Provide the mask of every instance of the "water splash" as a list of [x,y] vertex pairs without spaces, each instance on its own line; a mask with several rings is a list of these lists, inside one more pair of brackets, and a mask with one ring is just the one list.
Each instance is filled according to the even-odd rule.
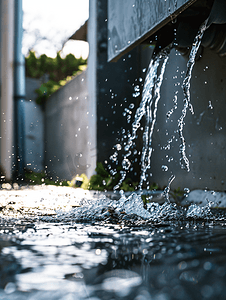
[[[82,199],[81,206],[76,208],[69,212],[59,212],[54,216],[48,217],[48,221],[60,222],[64,220],[73,220],[81,222],[90,222],[101,221],[120,224],[128,223],[133,224],[142,224],[142,222],[154,223],[168,221],[189,220],[194,219],[192,220],[202,219],[207,221],[214,218],[211,211],[212,202],[208,202],[205,206],[201,207],[195,204],[191,204],[188,208],[179,206],[175,203],[167,201],[163,204],[161,204],[154,202],[147,203],[145,209],[141,194],[135,192],[127,196],[121,191],[121,198],[118,200],[111,200],[102,195],[99,199],[83,200]],[[166,188],[165,194],[169,193],[169,188],[173,178],[169,182],[168,189]],[[39,220],[43,220],[41,216]],[[45,221],[47,221],[45,216]]]
[[206,29],[206,27],[207,19],[200,27],[198,34],[196,36],[192,46],[187,65],[187,69],[185,75],[184,82],[183,80],[182,88],[184,96],[184,107],[183,107],[181,116],[178,121],[179,132],[179,136],[181,141],[180,148],[180,152],[181,156],[180,161],[181,168],[187,170],[189,173],[190,169],[189,160],[187,157],[186,152],[186,144],[185,139],[183,133],[184,124],[185,124],[184,120],[186,116],[188,107],[193,115],[194,113],[193,108],[191,103],[190,100],[190,84],[192,73],[193,68],[195,63],[196,56],[200,46],[203,35]]
[[170,201],[169,197],[170,187],[172,183],[175,178],[175,175],[171,175],[171,177],[169,178],[167,187],[164,189],[163,194],[164,197],[167,202],[171,202]]
[[[163,79],[166,64],[168,60],[171,47],[168,47],[159,53],[150,63],[144,85],[142,99],[139,107],[136,111],[132,125],[132,131],[128,139],[125,149],[126,153],[123,158],[122,165],[121,178],[118,183],[114,188],[115,190],[119,188],[126,177],[127,172],[131,165],[129,158],[131,154],[131,149],[137,136],[137,130],[141,127],[140,121],[145,115],[146,124],[143,136],[143,141],[144,141],[141,160],[141,169],[140,190],[144,181],[147,169],[150,168],[150,161],[152,150],[152,146],[151,148],[153,130],[155,125],[157,109],[158,102],[160,98],[160,89]],[[158,75],[160,65],[161,65],[160,74]],[[113,159],[117,155],[114,155]]]
[[153,149],[152,146],[152,136],[156,121],[158,103],[160,98],[160,90],[163,80],[163,78],[167,62],[168,62],[171,47],[170,47],[161,52],[160,58],[163,59],[163,63],[161,67],[160,73],[156,81],[151,94],[150,91],[147,94],[148,82],[143,92],[143,99],[147,99],[146,102],[146,121],[145,130],[143,136],[143,146],[141,160],[141,174],[139,188],[142,189],[143,182],[146,181],[146,175],[147,169],[150,169],[151,165],[151,157]]
[[166,121],[167,123],[168,119],[170,119],[171,116],[177,108],[178,106],[178,98],[177,94],[178,96],[178,91],[176,91],[173,99],[173,107],[168,111],[166,115],[167,119]]
[[[131,132],[127,137],[128,138],[127,143],[124,149],[126,153],[123,157],[122,163],[121,178],[115,187],[114,190],[118,189],[124,181],[129,170],[131,170],[132,162],[130,159],[132,152],[132,147],[134,147],[138,129],[141,128],[141,121],[144,116],[145,120],[145,125],[143,135],[143,144],[141,158],[141,173],[140,177],[139,190],[142,191],[143,186],[147,179],[147,170],[151,168],[151,158],[153,150],[152,145],[152,137],[155,126],[157,113],[158,104],[160,97],[160,91],[166,66],[172,45],[170,45],[153,58],[149,66],[143,89],[142,98],[139,108],[136,110]],[[179,151],[180,155],[180,164],[181,168],[190,171],[189,160],[186,154],[186,143],[183,131],[188,108],[193,115],[194,113],[190,98],[190,85],[192,73],[196,58],[206,26],[206,21],[200,27],[199,31],[192,45],[183,82],[182,87],[184,96],[182,113],[178,121],[178,130],[173,133],[179,133],[180,143],[180,147]],[[178,91],[176,91],[173,101],[174,106],[167,114],[168,120],[178,107]],[[163,194],[168,203],[169,199],[170,186],[175,177],[173,174],[169,179],[168,184],[163,193]],[[166,146],[162,149],[170,149],[172,143],[175,138],[174,134],[167,142]],[[117,150],[111,158],[111,160],[118,163]],[[139,86],[136,85],[134,97],[140,92]],[[168,166],[163,166],[163,171],[168,171]]]
[[[200,191],[192,192],[181,202],[183,206],[178,206],[173,195],[169,194],[170,186],[174,177],[172,176],[164,193],[171,197],[169,200],[163,203],[163,193],[156,191],[138,191],[131,193],[122,191],[113,193],[97,193],[93,191],[87,191],[80,189],[62,188],[51,186],[38,186],[17,191],[10,190],[4,193],[1,198],[2,208],[0,212],[0,224],[7,222],[19,225],[40,222],[68,223],[75,222],[101,222],[121,225],[130,224],[143,224],[157,222],[199,219],[209,220],[217,218],[212,215],[212,207],[226,207],[226,198],[225,193],[220,193],[210,192],[204,193]],[[145,195],[148,203],[144,204],[143,200]],[[202,199],[202,206],[198,205]],[[188,189],[185,193],[189,193]]]

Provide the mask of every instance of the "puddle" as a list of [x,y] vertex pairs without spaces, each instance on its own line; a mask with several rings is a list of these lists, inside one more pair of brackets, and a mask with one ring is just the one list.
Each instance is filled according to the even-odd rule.
[[[174,203],[166,202],[162,205],[157,202],[147,203],[146,210],[139,195],[133,193],[128,196],[121,194],[119,200],[111,200],[102,193],[92,195],[88,192],[74,189],[51,187],[35,187],[31,189],[20,191],[1,191],[2,203],[4,194],[6,202],[14,197],[14,204],[1,210],[0,235],[0,299],[133,299],[137,300],[142,299],[224,299],[226,274],[226,220],[224,210],[213,210],[209,202],[202,207],[195,204],[183,208]],[[28,210],[28,202],[29,198],[31,207],[36,206],[36,215]],[[52,213],[47,213],[50,202],[55,203],[52,207]],[[13,209],[13,205],[23,208],[22,212]]]

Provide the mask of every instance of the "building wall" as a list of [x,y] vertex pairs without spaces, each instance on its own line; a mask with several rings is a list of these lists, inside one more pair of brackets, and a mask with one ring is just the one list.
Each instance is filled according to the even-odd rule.
[[[180,168],[180,158],[179,149],[181,143],[178,133],[178,120],[182,113],[184,96],[181,87],[186,69],[187,59],[174,50],[171,51],[170,57],[165,71],[163,84],[161,88],[161,97],[158,105],[157,118],[153,140],[154,151],[152,156],[151,165],[151,172],[153,175],[149,181],[156,182],[162,187],[166,186],[169,178],[173,173],[176,177],[172,184],[172,189],[188,187],[190,189],[205,189],[225,191],[226,187],[225,168],[226,170],[226,156],[225,152],[226,146],[226,133],[225,118],[226,110],[225,106],[226,96],[226,87],[225,83],[226,73],[226,57],[221,57],[212,50],[208,49],[204,49],[201,59],[196,62],[192,73],[191,84],[191,101],[194,110],[194,114],[187,110],[183,132],[186,144],[186,155],[189,160],[190,168],[189,172]],[[177,93],[177,107],[169,119],[165,116],[174,106],[173,99],[176,91]],[[164,150],[164,147],[173,136],[173,140],[169,150]],[[161,168],[166,165],[168,168]]]
[[25,165],[26,168],[36,172],[40,172],[44,170],[44,112],[41,106],[36,104],[35,100],[36,100],[37,95],[35,92],[36,89],[40,87],[40,80],[31,78],[26,78],[26,101],[24,101],[25,131]]
[[97,16],[97,9],[96,0],[91,0],[93,1],[89,1],[89,9],[88,32],[89,54],[88,58],[87,81],[87,85],[89,97],[88,107],[90,128],[93,130],[89,130],[89,146],[88,148],[91,165],[87,172],[89,178],[94,174],[96,166],[97,156],[97,109],[96,102],[97,89],[96,85],[97,71],[97,26],[96,22]]
[[14,57],[14,1],[12,0],[2,0],[1,3],[1,39],[0,43],[1,49],[1,91],[0,89],[1,97],[1,108],[0,106],[1,116],[0,120],[1,124],[0,128],[1,130],[0,150],[1,156],[1,171],[5,176],[6,180],[10,180],[12,177],[12,168],[14,152],[13,141],[13,117],[14,77],[13,69]]
[[48,173],[55,181],[57,178],[71,180],[75,175],[83,173],[87,174],[89,177],[89,171],[92,167],[92,160],[90,155],[91,151],[89,141],[89,136],[95,131],[90,124],[89,106],[89,102],[87,84],[87,72],[85,71],[60,89],[49,98],[46,104],[45,109],[44,136],[45,146],[44,163]]
[[[148,46],[145,50],[143,45],[137,47],[123,56],[116,62],[108,62],[107,52],[108,32],[108,9],[107,1],[103,0],[96,0],[96,19],[97,33],[96,56],[96,107],[97,111],[96,115],[97,133],[97,161],[103,163],[107,169],[118,167],[108,158],[115,152],[115,144],[122,144],[122,150],[118,154],[119,165],[124,154],[123,147],[126,138],[124,137],[131,128],[131,122],[128,121],[131,115],[131,121],[136,108],[139,104],[142,95],[134,97],[135,91],[135,87],[142,88],[145,73],[141,71],[146,65],[143,66],[144,58],[150,57],[152,50]],[[130,170],[129,177],[135,180],[139,179],[139,156],[136,161],[134,168]],[[139,150],[141,146],[141,141],[138,139],[137,144]],[[90,48],[94,46],[90,43]],[[133,154],[131,159],[134,159]]]

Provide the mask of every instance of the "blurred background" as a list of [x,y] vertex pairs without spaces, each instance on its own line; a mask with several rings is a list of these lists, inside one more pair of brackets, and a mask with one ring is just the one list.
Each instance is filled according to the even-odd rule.
[[[124,143],[125,133],[129,132],[131,119],[140,101],[140,90],[153,49],[146,45],[137,47],[112,64],[108,64],[107,53],[107,22],[108,14],[106,1],[100,0],[91,1],[51,0],[32,1],[24,0],[1,1],[1,12],[2,16],[1,29],[1,117],[1,152],[1,181],[17,180],[23,181],[28,173],[32,173],[32,182],[37,183],[34,178],[39,177],[47,183],[46,177],[56,183],[71,180],[77,176],[83,175],[89,178],[94,174],[98,162],[101,170],[104,168],[112,188],[117,179],[109,171],[116,174],[123,155],[121,150],[113,167],[109,158],[115,151],[117,145]],[[135,151],[134,166],[129,170],[134,181],[138,176],[140,149],[138,140]],[[96,184],[95,188],[105,189],[104,183],[105,179],[101,177],[101,182]]]
[[[1,86],[0,143],[1,181],[22,180],[32,173],[32,182],[37,184],[36,177],[45,183],[47,179],[58,184],[79,177],[90,179],[93,175],[98,175],[93,183],[93,189],[112,189],[120,177],[122,161],[126,170],[126,182],[122,184],[125,190],[136,187],[140,177],[140,164],[145,123],[145,117],[141,120],[137,134],[130,149],[131,153],[125,165],[126,149],[135,113],[140,104],[143,85],[153,53],[157,53],[171,43],[178,46],[171,51],[161,89],[161,99],[152,140],[153,150],[151,172],[147,172],[146,187],[164,188],[173,173],[176,177],[171,187],[176,188],[186,186],[191,189],[208,187],[217,190],[225,190],[224,172],[226,161],[224,154],[226,127],[223,126],[225,113],[221,105],[225,100],[225,58],[226,54],[225,19],[224,1],[183,0],[180,5],[171,1],[149,1],[123,0],[123,7],[120,0],[100,0],[66,1],[2,0],[0,4],[1,21],[0,26],[0,80]],[[205,33],[194,68],[191,80],[191,100],[196,114],[186,116],[187,125],[183,132],[189,142],[187,149],[188,155],[191,159],[191,172],[181,171],[179,154],[180,140],[175,135],[178,131],[178,123],[183,107],[183,92],[181,88],[187,66],[189,51],[200,24],[211,14],[212,23]],[[174,107],[175,94],[178,98],[178,108],[170,121],[170,127],[166,120],[167,113]],[[168,142],[170,135],[174,141],[169,151],[164,145]],[[196,21],[190,35],[183,34],[192,28],[194,17]],[[165,15],[157,14],[164,8]],[[189,41],[183,40],[185,36],[189,36]],[[202,156],[204,147],[206,155]]]
[[88,43],[84,41],[78,41],[72,40],[68,41],[69,37],[73,35],[77,29],[81,27],[89,17],[89,1],[85,0],[81,1],[77,0],[67,0],[63,1],[57,0],[44,0],[36,1],[22,0],[23,16],[23,26],[24,32],[23,39],[22,52],[26,57],[30,50],[34,50],[38,56],[45,54],[51,57],[55,57],[57,52],[63,48],[62,53],[63,56],[71,53],[78,58],[82,56],[84,59],[88,57]]

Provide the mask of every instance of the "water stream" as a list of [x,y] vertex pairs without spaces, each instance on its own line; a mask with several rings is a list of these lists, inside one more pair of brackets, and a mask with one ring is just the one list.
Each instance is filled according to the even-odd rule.
[[[138,187],[141,192],[145,181],[148,189],[150,183],[146,180],[151,174],[151,158],[153,150],[152,143],[152,138],[157,116],[158,103],[159,103],[161,96],[160,90],[163,80],[172,45],[171,45],[159,52],[151,61],[147,73],[142,94],[142,99],[138,108],[135,113],[134,119],[131,132],[128,136],[128,140],[124,149],[126,153],[123,158],[122,165],[121,178],[119,182],[115,187],[116,191],[125,179],[128,172],[132,164],[129,159],[132,153],[131,149],[135,144],[135,140],[137,137],[137,132],[141,125],[142,118],[145,118],[145,127],[143,133],[143,144],[140,164],[141,168],[140,182]],[[181,142],[178,152],[180,155],[180,167],[188,172],[190,171],[190,165],[189,160],[186,154],[186,144],[183,132],[188,108],[192,114],[194,114],[193,107],[190,98],[190,83],[192,76],[192,72],[203,35],[206,29],[207,19],[200,27],[192,45],[182,86],[183,95],[184,95],[182,112],[180,117],[178,120],[178,129],[177,131]],[[167,118],[170,118],[177,106],[179,102],[176,91],[174,99],[174,107],[167,113]],[[168,186],[165,189],[163,194],[168,201],[169,199],[168,194],[170,190],[170,185],[175,178],[175,176],[171,175]],[[111,157],[111,161],[116,161],[118,156],[118,151],[117,149]],[[173,141],[173,138],[167,141],[166,149]],[[169,167],[165,166],[162,166],[163,170],[167,171]],[[123,150],[121,146],[119,150]]]
[[184,120],[185,119],[187,112],[188,107],[193,115],[194,114],[193,107],[190,101],[190,83],[192,75],[192,71],[195,64],[196,55],[197,55],[201,42],[204,33],[206,29],[206,27],[207,19],[201,26],[197,35],[196,36],[191,49],[187,65],[187,68],[184,80],[182,85],[182,89],[184,94],[184,106],[182,112],[182,114],[178,121],[179,133],[180,138],[181,142],[180,149],[181,158],[180,161],[181,167],[189,172],[190,170],[189,160],[186,155],[186,145],[184,135],[183,136]]

